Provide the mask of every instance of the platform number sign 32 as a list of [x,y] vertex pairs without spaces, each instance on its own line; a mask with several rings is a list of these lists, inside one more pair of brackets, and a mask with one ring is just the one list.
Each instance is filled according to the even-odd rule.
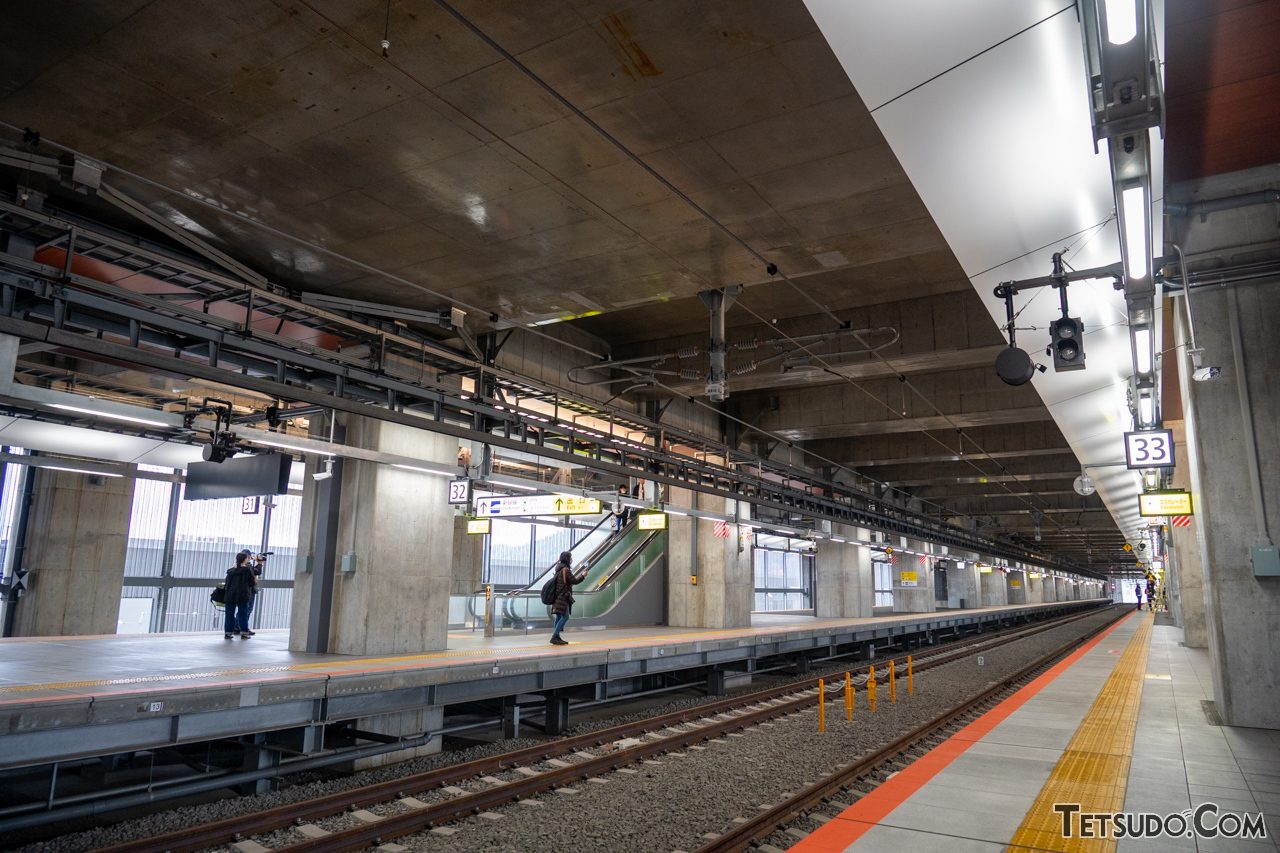
[[448,501],[449,504],[469,504],[471,495],[471,481],[467,479],[456,479],[449,482]]
[[1175,467],[1173,440],[1171,430],[1151,430],[1125,433],[1126,461],[1128,469],[1163,468]]

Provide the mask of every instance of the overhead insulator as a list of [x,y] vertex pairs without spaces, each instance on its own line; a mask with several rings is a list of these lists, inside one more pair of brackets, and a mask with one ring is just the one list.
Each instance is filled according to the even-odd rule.
[[755,361],[752,361],[735,366],[732,371],[732,374],[736,376],[744,375],[753,371],[759,366],[759,362]]
[[704,375],[701,371],[690,369],[682,369],[679,371],[679,375],[682,379],[697,380],[701,380]]
[[761,342],[758,338],[745,341],[738,342],[733,345],[736,350],[752,350],[756,349],[760,346]]
[[701,354],[701,349],[696,346],[680,348],[676,354],[678,358],[690,358],[695,357]]

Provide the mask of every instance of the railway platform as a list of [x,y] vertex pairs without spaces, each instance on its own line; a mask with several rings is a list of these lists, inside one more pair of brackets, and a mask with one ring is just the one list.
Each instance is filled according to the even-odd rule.
[[[851,853],[899,851],[922,853],[1069,851],[1193,851],[1197,853],[1275,851],[1280,819],[1280,734],[1272,730],[1225,727],[1214,719],[1208,653],[1180,645],[1175,627],[1154,625],[1153,614],[1137,611],[1085,645],[791,847],[793,853]],[[1123,837],[1116,837],[1116,822],[1123,822]]]
[[538,702],[545,697],[597,701],[670,683],[706,681],[712,693],[767,666],[804,669],[809,661],[838,653],[865,660],[881,649],[938,641],[987,628],[1082,611],[1108,603],[1099,599],[829,621],[803,616],[757,614],[750,629],[714,630],[665,627],[615,628],[569,632],[570,646],[548,647],[544,635],[483,637],[480,633],[451,633],[445,651],[371,658],[289,652],[287,631],[261,631],[252,641],[224,640],[221,632],[154,635],[26,638],[0,641],[0,719],[6,748],[0,758],[0,768],[21,767],[265,732],[304,731],[347,720],[509,697]]

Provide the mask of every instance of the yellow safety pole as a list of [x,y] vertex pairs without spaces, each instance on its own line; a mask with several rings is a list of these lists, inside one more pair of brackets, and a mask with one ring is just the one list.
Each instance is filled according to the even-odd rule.
[[823,679],[819,679],[819,703],[818,707],[819,713],[819,729],[820,733],[825,731],[825,721],[824,717],[825,705],[825,691]]
[[851,683],[851,673],[846,671],[846,689],[845,693],[846,703],[847,721],[852,721],[853,703],[854,701]]
[[913,676],[912,659],[909,655],[907,659],[908,677],[908,685],[909,695],[914,695],[913,686]]
[[868,700],[870,704],[870,710],[874,713],[876,709],[876,685],[874,665],[871,665],[870,667],[867,685],[868,695]]
[[891,659],[889,671],[889,681],[891,702],[896,703],[895,665],[895,662]]

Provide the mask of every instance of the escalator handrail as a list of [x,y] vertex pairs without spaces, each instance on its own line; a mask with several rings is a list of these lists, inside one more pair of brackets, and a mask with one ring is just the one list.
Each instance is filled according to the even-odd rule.
[[[623,571],[646,549],[662,531],[650,531],[648,535],[643,538],[620,560],[616,566],[594,589],[577,592],[574,596],[589,596],[601,593]],[[514,598],[526,592],[532,596],[533,592],[529,587],[504,593],[505,597]]]
[[[610,549],[627,534],[631,531],[634,525],[638,523],[638,519],[633,517],[631,521],[620,530],[609,536],[602,542],[584,559],[578,562],[579,569],[587,570]],[[542,573],[538,573],[528,585],[503,593],[506,597],[516,597],[522,594],[529,592],[540,583],[552,567],[548,567]],[[603,524],[616,516],[611,512],[607,512],[602,519],[587,532],[581,541],[584,541]]]

